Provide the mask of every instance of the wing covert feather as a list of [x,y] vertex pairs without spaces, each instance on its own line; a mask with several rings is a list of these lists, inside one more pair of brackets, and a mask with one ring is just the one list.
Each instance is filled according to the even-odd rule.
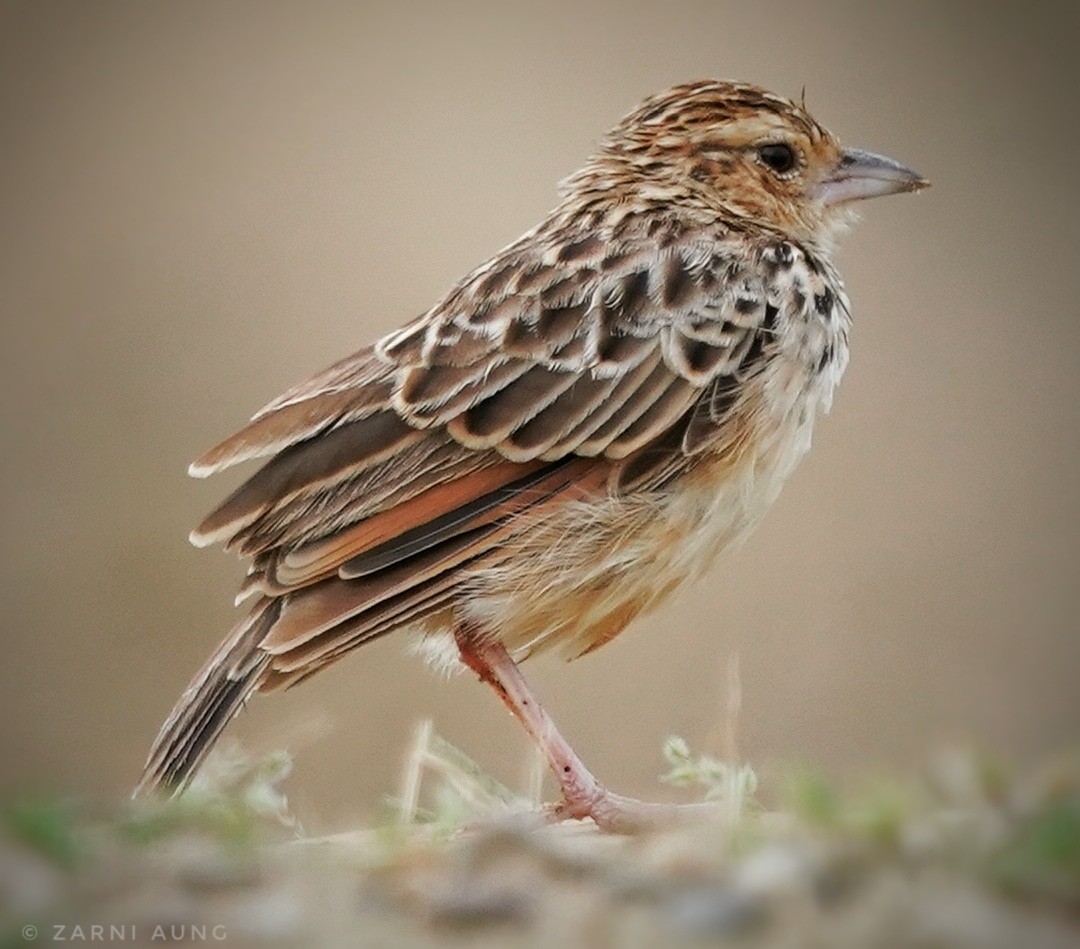
[[684,450],[707,443],[709,426],[725,424],[723,413],[694,409],[699,399],[713,399],[716,380],[748,376],[769,349],[777,290],[764,282],[757,260],[745,259],[747,244],[629,227],[625,233],[550,245],[513,246],[460,285],[429,314],[269,404],[248,427],[197,461],[199,473],[270,453],[273,458],[206,519],[192,538],[202,545],[224,539],[248,554],[308,544],[454,479],[507,461],[520,464],[572,454],[617,460],[632,454],[675,424],[685,428]]

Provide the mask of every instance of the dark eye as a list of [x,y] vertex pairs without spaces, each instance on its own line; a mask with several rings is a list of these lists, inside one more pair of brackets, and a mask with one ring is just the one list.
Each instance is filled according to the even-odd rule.
[[758,147],[758,156],[761,162],[778,174],[786,174],[794,170],[798,163],[797,155],[791,146],[784,144],[769,144]]

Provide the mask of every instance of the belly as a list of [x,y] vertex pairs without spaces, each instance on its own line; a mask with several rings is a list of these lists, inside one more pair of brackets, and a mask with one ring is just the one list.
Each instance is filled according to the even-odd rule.
[[628,626],[636,617],[655,608],[680,586],[706,572],[719,554],[747,537],[776,498],[783,483],[809,446],[810,417],[804,423],[751,441],[753,447],[733,455],[730,450],[702,460],[659,491],[588,502],[573,502],[540,517],[525,518],[502,552],[499,562],[480,568],[463,589],[455,612],[502,641],[517,659],[554,647],[570,659],[600,647]]

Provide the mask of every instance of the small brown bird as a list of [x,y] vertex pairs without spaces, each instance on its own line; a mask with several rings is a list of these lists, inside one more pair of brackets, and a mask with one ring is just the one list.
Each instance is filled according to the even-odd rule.
[[373,638],[408,627],[421,631],[434,652],[450,653],[492,686],[542,749],[563,791],[553,817],[591,817],[605,829],[630,828],[664,811],[608,792],[585,768],[531,693],[516,664],[529,655],[555,646],[572,658],[594,650],[710,565],[718,553],[755,526],[809,447],[815,416],[827,410],[848,359],[849,305],[829,253],[854,200],[924,188],[926,179],[888,158],[842,146],[799,105],[749,84],[701,80],[651,97],[619,123],[583,167],[562,184],[561,200],[545,220],[464,278],[425,315],[285,393],[256,414],[250,424],[194,462],[189,472],[199,478],[251,459],[270,459],[191,534],[196,546],[222,542],[252,562],[239,599],[254,598],[247,613],[185,690],[154,742],[140,787],[181,788],[252,692],[291,686]]

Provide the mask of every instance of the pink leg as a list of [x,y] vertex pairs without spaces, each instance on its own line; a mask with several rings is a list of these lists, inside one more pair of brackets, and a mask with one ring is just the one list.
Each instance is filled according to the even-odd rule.
[[548,811],[554,820],[591,817],[601,829],[623,833],[671,822],[681,817],[696,814],[716,814],[716,808],[711,805],[671,805],[647,803],[612,794],[598,782],[559,732],[554,722],[537,700],[525,679],[503,645],[477,636],[468,631],[458,631],[456,638],[462,661],[496,692],[541,749],[559,784],[564,799]]

